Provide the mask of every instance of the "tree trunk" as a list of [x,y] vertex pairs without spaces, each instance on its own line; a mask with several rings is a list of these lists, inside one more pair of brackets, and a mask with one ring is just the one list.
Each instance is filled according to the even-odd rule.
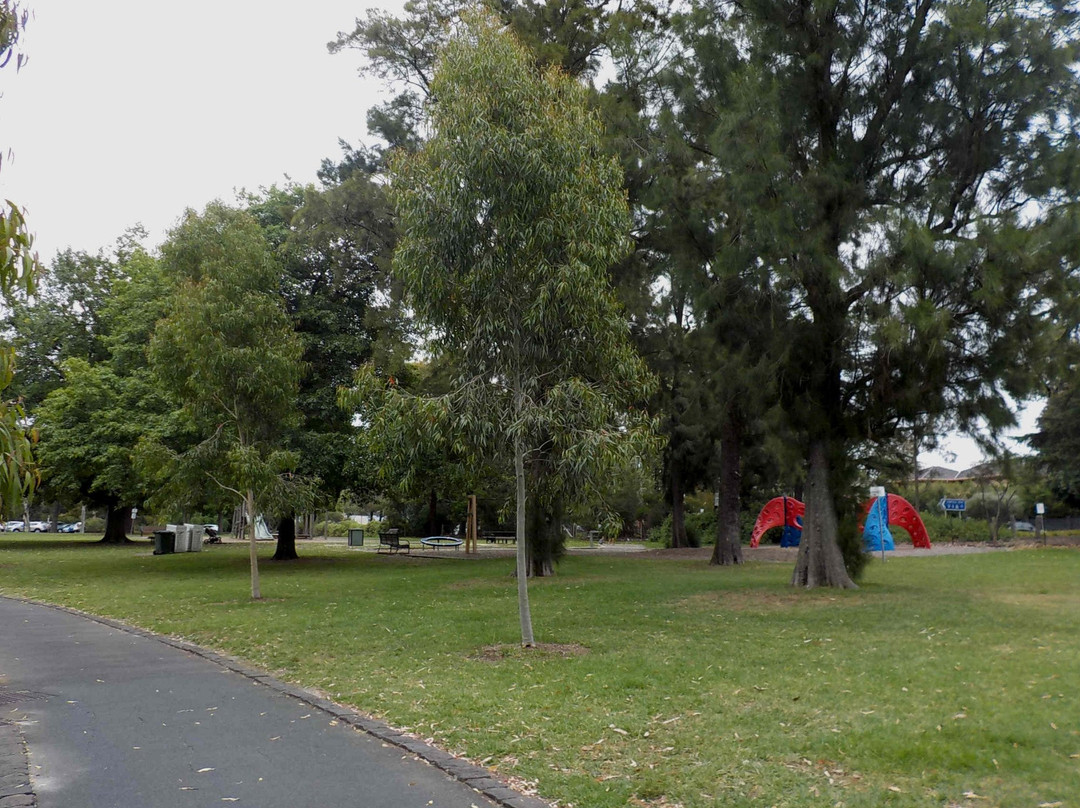
[[721,431],[721,468],[717,488],[719,500],[716,515],[716,538],[710,565],[732,565],[741,564],[743,560],[739,527],[741,476],[741,453],[739,429],[732,419],[727,419]]
[[792,585],[810,588],[822,586],[841,588],[858,588],[847,573],[838,541],[836,507],[831,485],[827,443],[820,440],[811,443],[809,454],[809,465],[806,483],[806,510],[802,535],[796,564],[791,581]]
[[672,527],[671,548],[681,548],[689,546],[685,526],[685,509],[683,485],[680,462],[673,457],[670,468],[670,488],[672,511]]
[[434,536],[439,535],[438,522],[438,516],[437,512],[438,504],[438,499],[437,492],[434,488],[429,492],[428,513],[428,536]]
[[279,518],[277,545],[272,560],[283,561],[298,559],[296,547],[295,514],[291,511]]
[[126,530],[127,518],[130,512],[130,508],[113,503],[107,505],[105,533],[100,543],[109,544],[122,544],[129,543]]
[[249,490],[245,497],[248,517],[247,526],[249,537],[249,555],[251,579],[251,593],[253,599],[261,599],[256,538],[256,524],[254,498],[253,491]]
[[58,522],[60,511],[60,504],[59,500],[54,500],[52,504],[50,519],[49,530],[51,532],[58,532]]
[[[528,576],[533,577],[547,577],[555,575],[555,564],[563,549],[560,535],[562,516],[561,503],[557,502],[548,510],[535,503],[527,508],[528,564]],[[538,485],[540,472],[539,467],[533,467],[533,483]]]
[[522,637],[522,646],[533,647],[535,644],[533,636],[528,590],[527,555],[525,526],[526,520],[526,483],[524,464],[524,452],[520,438],[515,438],[514,454],[515,462],[516,494],[516,570],[520,624]]

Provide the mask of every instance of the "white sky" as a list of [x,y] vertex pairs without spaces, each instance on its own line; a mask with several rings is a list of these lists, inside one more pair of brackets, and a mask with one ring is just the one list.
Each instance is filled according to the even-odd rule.
[[[959,471],[972,467],[982,461],[982,453],[973,439],[954,434],[945,437],[937,451],[920,455],[919,462],[920,467],[942,466]],[[1014,436],[1022,436],[1036,431],[1038,418],[1045,406],[1045,400],[1031,401],[1026,407],[1020,408],[1018,416],[1019,426],[1006,434]],[[1033,452],[1026,444],[1013,439],[1006,439],[1005,444],[1009,450],[1019,455],[1027,455]]]
[[143,222],[156,245],[186,207],[200,208],[216,197],[232,202],[235,189],[280,183],[287,176],[301,182],[314,181],[321,158],[339,156],[338,137],[357,144],[366,136],[366,110],[384,94],[377,80],[357,77],[360,55],[352,51],[330,56],[325,45],[340,31],[351,31],[369,7],[400,8],[400,0],[308,0],[301,4],[247,0],[28,0],[32,18],[21,44],[30,61],[16,74],[13,63],[0,72],[0,143],[4,157],[0,178],[0,193],[26,207],[39,254],[46,261],[66,246],[93,251],[112,242],[128,225]]
[[[357,144],[366,136],[366,111],[386,94],[376,80],[357,77],[360,55],[352,51],[330,56],[325,45],[340,31],[350,31],[370,7],[400,9],[402,0],[308,0],[301,5],[249,0],[29,0],[33,16],[21,45],[30,62],[17,74],[13,65],[0,72],[0,148],[3,152],[0,194],[25,206],[42,260],[69,246],[88,251],[111,245],[127,226],[142,222],[157,245],[186,207],[200,208],[216,197],[232,202],[237,188],[254,189],[286,179],[311,182],[322,158],[339,156],[338,137]],[[952,436],[937,453],[920,457],[920,464],[965,468],[979,462],[980,454],[972,441]],[[1029,407],[1018,434],[1032,431],[1042,404]]]

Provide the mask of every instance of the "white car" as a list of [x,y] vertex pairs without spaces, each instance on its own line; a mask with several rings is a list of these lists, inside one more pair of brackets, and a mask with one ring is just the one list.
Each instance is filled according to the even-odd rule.
[[46,521],[31,521],[28,526],[29,532],[48,532],[50,523]]
[[22,532],[25,528],[24,522],[20,520],[13,520],[7,522],[4,528],[5,532]]

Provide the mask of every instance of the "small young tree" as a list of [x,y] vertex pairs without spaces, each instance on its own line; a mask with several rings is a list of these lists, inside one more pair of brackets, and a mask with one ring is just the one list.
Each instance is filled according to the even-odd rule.
[[183,411],[205,439],[173,459],[180,474],[196,469],[241,500],[249,516],[249,531],[252,598],[260,598],[255,527],[257,507],[284,507],[296,488],[291,473],[297,457],[281,448],[282,431],[296,419],[296,399],[301,370],[302,345],[293,331],[277,290],[280,274],[258,223],[248,214],[213,202],[201,216],[190,209],[163,248],[163,262],[178,278],[171,314],[157,325],[149,350],[156,376],[183,401]]
[[429,111],[432,136],[415,155],[400,154],[392,163],[392,196],[399,214],[400,237],[394,263],[418,317],[433,330],[432,352],[450,352],[460,372],[454,390],[440,400],[438,410],[482,454],[512,458],[516,488],[517,574],[523,644],[534,644],[527,590],[526,483],[529,471],[541,474],[568,496],[595,488],[591,485],[642,447],[649,426],[632,405],[649,392],[652,380],[628,340],[628,329],[611,292],[605,271],[627,253],[630,222],[618,165],[602,154],[600,125],[587,106],[587,89],[555,68],[538,75],[527,51],[494,20],[478,12],[467,15],[462,28],[440,54]]

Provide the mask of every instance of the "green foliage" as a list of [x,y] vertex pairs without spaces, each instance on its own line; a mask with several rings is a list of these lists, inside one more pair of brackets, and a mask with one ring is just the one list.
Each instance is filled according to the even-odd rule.
[[342,518],[337,520],[326,520],[314,523],[313,534],[314,536],[347,537],[349,529],[355,529],[360,528],[365,530],[366,539],[378,535],[373,530],[372,525],[363,525],[358,522]]
[[1048,471],[1052,491],[1073,508],[1080,507],[1080,385],[1070,379],[1050,396],[1038,423],[1038,432],[1032,436],[1031,443],[1037,448],[1040,460]]
[[[155,378],[182,403],[182,412],[199,440],[194,446],[168,447],[155,437],[142,446],[145,467],[159,470],[158,488],[180,498],[195,479],[210,480],[239,499],[254,491],[261,509],[304,504],[310,497],[310,488],[292,475],[298,459],[279,444],[284,429],[295,422],[302,347],[292,328],[276,290],[280,272],[257,222],[250,215],[213,202],[201,216],[190,209],[162,249],[162,261],[177,280],[167,316],[158,323],[150,343],[150,358]],[[168,480],[182,484],[168,488]]]
[[115,504],[122,500],[134,501],[141,486],[132,466],[131,453],[148,425],[137,415],[147,412],[148,400],[159,400],[148,378],[119,376],[108,363],[91,364],[84,359],[71,359],[63,366],[64,384],[53,391],[37,409],[35,415],[41,438],[37,453],[53,494],[104,504]]
[[[707,168],[695,168],[676,185],[692,200],[706,178],[715,178],[715,212],[701,234],[722,244],[715,267],[721,281],[740,278],[749,265],[782,294],[778,324],[788,345],[778,377],[785,414],[794,435],[837,472],[868,444],[892,440],[902,425],[950,420],[965,428],[984,420],[992,430],[1011,423],[1008,395],[1017,401],[1036,392],[1048,339],[1059,336],[1045,301],[1065,303],[1076,256],[1077,179],[1073,166],[1080,136],[1071,105],[1080,92],[1075,66],[1078,40],[1076,7],[1068,4],[1008,0],[987,13],[982,5],[944,0],[819,4],[787,1],[731,4],[696,3],[675,21],[682,47],[669,69],[689,78],[657,103],[688,132],[687,146]],[[808,516],[808,523],[830,532],[832,522]],[[707,133],[691,124],[709,121]]]
[[[38,257],[32,250],[33,238],[28,229],[22,209],[14,202],[7,200],[0,204],[0,293],[6,300],[14,293],[33,294],[38,268]],[[25,55],[18,51],[19,41],[29,18],[29,12],[15,0],[0,0],[0,68],[6,67],[14,56],[16,71],[27,61]]]
[[[34,435],[26,426],[26,415],[20,402],[0,400],[0,512],[14,512],[25,498],[31,496],[38,481],[38,473],[33,460],[32,447]],[[0,203],[0,301],[9,306],[20,296],[34,293],[39,268],[37,255],[32,250],[33,238],[28,229],[22,209],[14,202],[7,200]],[[17,68],[22,66],[25,56],[17,50],[20,37],[28,19],[28,12],[13,0],[1,0],[0,5],[0,67],[5,67],[15,55]],[[0,341],[0,393],[6,391],[12,382],[15,366],[15,353],[5,341]]]
[[922,511],[920,515],[925,525],[932,544],[940,542],[982,542],[990,540],[991,536],[986,520],[965,517],[961,519],[954,516],[949,516],[939,512],[932,512]]
[[[42,299],[30,308],[16,308],[14,322],[29,353],[45,367],[57,362],[56,379],[43,375],[29,381],[26,388],[44,399],[33,413],[41,438],[38,455],[48,491],[54,497],[112,507],[141,501],[145,483],[133,465],[133,450],[144,436],[167,428],[167,415],[175,406],[150,376],[145,350],[155,322],[164,314],[169,286],[155,260],[128,238],[120,240],[115,256],[62,253],[44,278]],[[58,325],[57,334],[69,334],[68,349],[49,357],[44,343],[33,344],[34,329],[24,330],[23,325],[37,321],[38,315]]]
[[323,502],[334,502],[345,487],[368,484],[349,449],[354,429],[348,414],[336,405],[337,389],[350,383],[355,372],[381,348],[392,352],[399,339],[399,318],[392,309],[375,301],[388,290],[387,272],[394,241],[392,222],[384,188],[367,171],[355,170],[337,177],[321,189],[290,184],[283,188],[272,187],[244,197],[245,209],[259,222],[280,269],[279,285],[285,309],[303,346],[304,373],[296,395],[300,421],[285,434],[285,443],[299,454],[298,473],[321,479]]
[[617,166],[601,156],[599,123],[587,110],[586,89],[553,70],[539,76],[532,70],[528,54],[490,20],[474,17],[441,56],[431,117],[435,134],[419,153],[395,160],[392,190],[403,232],[394,261],[418,317],[436,330],[431,349],[454,358],[460,387],[444,400],[417,404],[430,424],[454,417],[455,427],[483,456],[505,456],[515,441],[531,452],[541,448],[556,477],[594,484],[638,449],[644,423],[628,409],[648,391],[650,379],[628,343],[626,329],[605,278],[605,270],[625,253],[629,221]]
[[[394,263],[412,309],[432,337],[427,348],[453,375],[440,395],[415,395],[372,368],[362,373],[343,403],[362,408],[370,433],[379,436],[376,456],[400,463],[400,487],[414,486],[423,456],[438,455],[452,462],[489,463],[506,473],[514,460],[519,482],[528,474],[533,546],[542,570],[558,549],[557,515],[565,507],[607,491],[613,471],[635,461],[649,442],[648,420],[632,407],[648,394],[650,378],[629,345],[625,325],[606,280],[606,269],[626,252],[630,224],[617,166],[602,156],[599,123],[587,109],[587,90],[554,70],[538,76],[527,53],[491,20],[474,14],[441,53],[430,113],[433,135],[416,154],[395,157],[391,193],[399,214],[400,237]],[[519,519],[525,508],[523,488],[518,495]]]

